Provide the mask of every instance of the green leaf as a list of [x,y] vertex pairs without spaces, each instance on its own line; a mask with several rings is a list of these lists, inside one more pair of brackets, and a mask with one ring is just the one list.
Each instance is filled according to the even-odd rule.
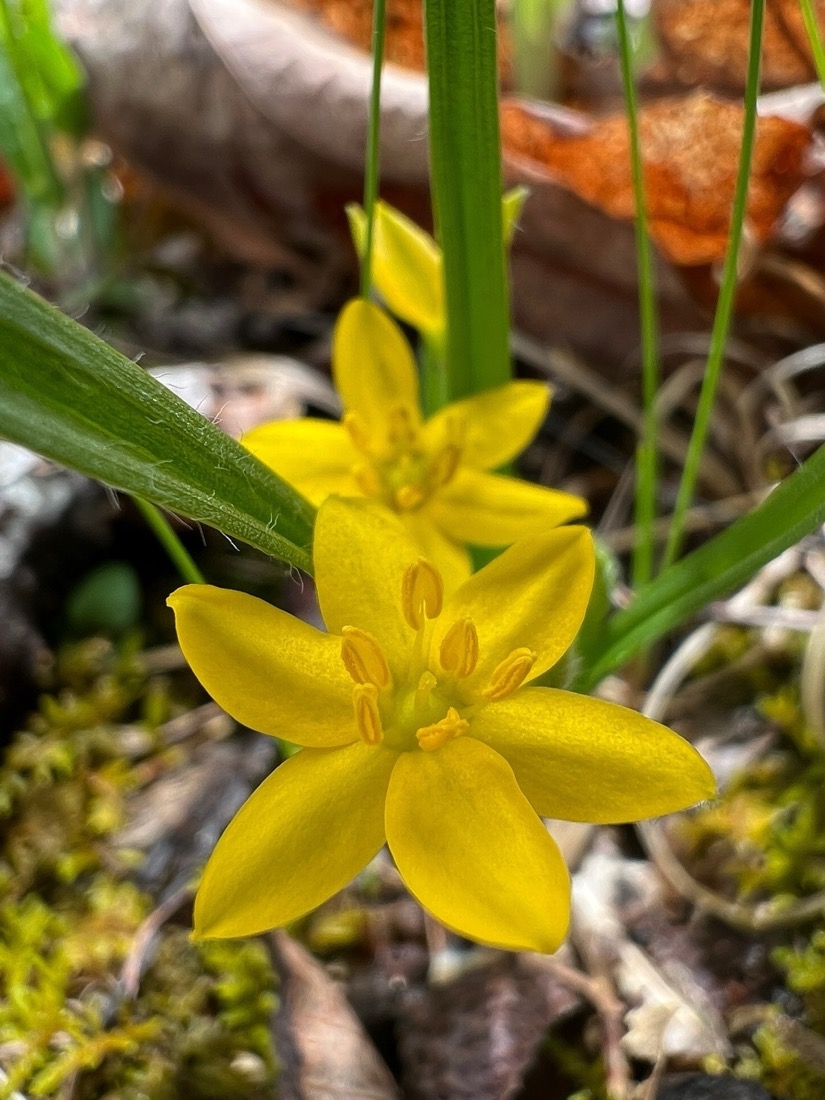
[[822,447],[771,492],[763,502],[726,530],[666,570],[640,590],[628,608],[615,614],[583,654],[585,668],[575,684],[578,690],[587,691],[646,647],[686,621],[713,601],[725,596],[748,581],[757,570],[825,522],[825,447]]
[[497,87],[496,0],[425,0],[425,17],[430,106],[429,128],[431,179],[437,235],[443,252],[447,325],[448,399],[456,399],[510,381],[509,332],[509,309],[502,225],[502,182]]
[[304,570],[311,571],[310,549],[314,512],[311,505],[246,450],[133,363],[6,275],[0,272],[0,435],[91,477],[220,530]]

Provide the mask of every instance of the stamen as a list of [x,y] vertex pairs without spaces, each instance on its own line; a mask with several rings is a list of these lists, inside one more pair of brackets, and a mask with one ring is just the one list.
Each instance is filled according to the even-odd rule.
[[467,677],[474,671],[478,660],[478,637],[476,629],[471,619],[465,618],[454,623],[447,632],[440,646],[440,662],[443,669],[459,678]]
[[522,647],[513,650],[493,671],[488,687],[482,691],[482,695],[490,701],[499,701],[509,696],[521,686],[535,664],[537,656],[534,652],[527,648]]
[[413,485],[406,485],[398,489],[395,495],[395,501],[397,508],[401,511],[412,511],[421,505],[425,499],[425,494],[420,487]]
[[445,485],[453,478],[459,465],[461,454],[460,449],[456,444],[450,443],[441,449],[435,456],[430,466],[429,477],[434,488],[439,488]]
[[420,629],[425,618],[435,619],[440,613],[443,603],[443,580],[438,570],[423,557],[406,568],[402,580],[402,611],[407,622],[416,631]]
[[372,635],[355,627],[345,626],[342,631],[341,656],[348,673],[356,684],[375,684],[379,689],[388,687],[391,679],[388,663],[380,645]]
[[367,428],[360,417],[356,414],[351,412],[346,412],[343,417],[342,423],[355,447],[365,455],[370,455],[369,434]]
[[422,673],[415,693],[414,702],[416,710],[422,710],[426,707],[433,689],[437,686],[438,681],[434,674],[428,670]]
[[387,436],[389,443],[394,447],[400,449],[407,449],[414,443],[417,435],[409,410],[403,406],[396,406],[389,410]]
[[377,688],[373,683],[356,684],[353,690],[353,703],[356,726],[359,734],[363,741],[370,746],[380,744],[383,739],[383,729],[377,701]]
[[379,496],[381,492],[381,484],[380,479],[374,467],[368,464],[359,464],[353,468],[352,473],[359,487],[365,496]]
[[416,734],[419,745],[424,751],[433,751],[447,742],[465,733],[469,727],[469,723],[461,717],[455,708],[450,707],[446,717],[436,723],[419,729]]

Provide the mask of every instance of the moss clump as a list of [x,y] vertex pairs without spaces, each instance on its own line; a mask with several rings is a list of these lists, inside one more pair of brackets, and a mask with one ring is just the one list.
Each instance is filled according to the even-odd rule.
[[[54,693],[44,698],[35,717],[12,741],[0,772],[0,897],[0,1069],[0,1098],[16,1089],[31,1097],[53,1097],[70,1087],[73,1100],[214,1100],[237,1097],[249,1100],[272,1096],[275,1070],[270,1029],[275,983],[268,952],[261,942],[190,944],[186,928],[164,925],[136,998],[127,998],[118,977],[142,923],[154,907],[153,899],[128,880],[135,854],[117,850],[112,839],[125,820],[126,797],[167,753],[155,729],[174,709],[162,679],[145,679],[136,660],[134,643],[118,648],[97,638],[68,649],[57,664]],[[136,765],[123,754],[133,744],[138,723],[141,761]]]
[[783,735],[780,745],[733,780],[718,803],[688,818],[680,827],[681,836],[707,873],[706,877],[714,887],[739,896],[742,900],[796,899],[825,889],[825,802],[820,795],[825,785],[825,752],[804,725],[796,688],[784,687],[760,701],[760,710]]
[[[687,820],[681,827],[681,837],[699,861],[702,875],[714,888],[747,902],[792,901],[825,891],[825,751],[806,726],[796,686],[785,685],[760,698],[759,711],[781,735],[774,747],[730,784],[719,802]],[[800,1017],[797,1022],[772,1006],[765,1006],[765,1015],[748,1045],[740,1048],[732,1068],[736,1075],[758,1081],[779,1100],[818,1100],[825,1095],[825,1045],[809,1057],[801,1047],[825,1034],[825,932],[814,926],[780,928],[773,934],[782,940],[770,955],[789,992],[800,998],[791,1010]]]
[[820,1100],[825,1094],[825,1072],[808,1062],[786,1038],[781,1017],[777,1014],[776,1018],[760,1026],[753,1035],[751,1048],[743,1048],[733,1070],[737,1077],[758,1081],[778,1100]]

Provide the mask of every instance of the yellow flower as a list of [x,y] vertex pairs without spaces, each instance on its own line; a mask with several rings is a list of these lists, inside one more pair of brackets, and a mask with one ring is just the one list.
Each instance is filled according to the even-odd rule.
[[587,504],[579,497],[489,472],[516,456],[537,431],[548,408],[549,392],[543,382],[519,381],[452,403],[427,420],[422,421],[417,374],[410,347],[397,325],[376,305],[359,298],[345,306],[334,332],[333,373],[345,409],[343,423],[310,419],[269,423],[245,435],[243,445],[316,504],[331,494],[373,497],[398,514],[420,547],[452,580],[468,575],[469,557],[464,545],[505,546],[528,533],[584,515]]
[[561,855],[538,816],[611,823],[662,814],[710,797],[715,789],[710,770],[691,746],[671,731],[625,708],[562,690],[529,685],[569,647],[585,614],[594,568],[591,536],[583,527],[557,528],[519,541],[451,593],[393,516],[372,502],[332,498],[318,512],[314,556],[320,606],[328,634],[250,596],[209,586],[187,585],[170,596],[182,649],[197,676],[220,705],[245,725],[305,746],[264,781],[227,827],[206,868],[195,905],[195,935],[201,937],[248,935],[292,921],[317,906],[350,881],[386,842],[411,893],[444,924],[473,939],[506,948],[554,951],[566,933],[570,883]]

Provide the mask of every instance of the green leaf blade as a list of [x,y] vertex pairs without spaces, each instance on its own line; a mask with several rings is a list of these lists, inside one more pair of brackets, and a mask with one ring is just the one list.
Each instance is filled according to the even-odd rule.
[[218,529],[292,565],[311,572],[310,550],[314,512],[312,506],[242,447],[136,365],[6,275],[0,273],[0,435],[93,478]]
[[722,598],[745,583],[763,566],[825,522],[825,449],[824,445],[771,492],[763,502],[730,527],[666,570],[640,590],[630,606],[614,615],[605,626],[596,644],[583,654],[585,668],[576,686],[580,690],[588,690],[648,646],[691,618],[714,600]]

